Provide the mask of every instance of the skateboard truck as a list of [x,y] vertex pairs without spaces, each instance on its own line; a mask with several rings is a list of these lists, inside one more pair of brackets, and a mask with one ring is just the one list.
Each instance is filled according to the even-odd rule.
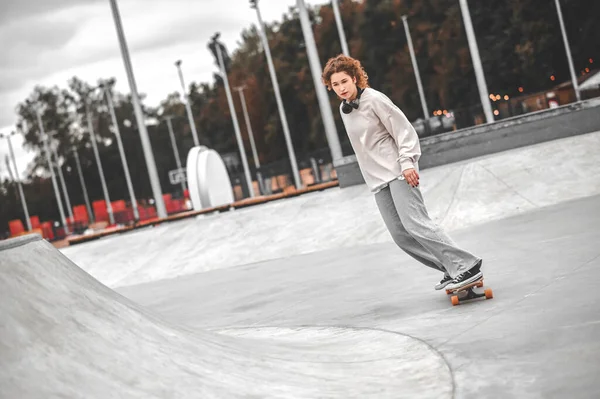
[[483,293],[478,293],[473,289],[483,287],[483,279],[481,279],[476,281],[454,290],[446,289],[447,295],[451,295],[451,302],[453,306],[457,306],[461,302],[485,297],[485,299],[489,299],[493,298],[493,293],[491,288],[485,288]]

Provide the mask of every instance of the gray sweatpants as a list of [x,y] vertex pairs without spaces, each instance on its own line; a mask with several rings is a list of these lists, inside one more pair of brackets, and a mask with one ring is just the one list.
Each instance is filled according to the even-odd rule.
[[446,273],[453,278],[459,274],[473,267],[481,259],[458,247],[446,233],[429,216],[419,187],[412,187],[403,180],[394,180],[386,187],[375,194],[375,200],[384,221],[394,241],[404,252],[425,265]]

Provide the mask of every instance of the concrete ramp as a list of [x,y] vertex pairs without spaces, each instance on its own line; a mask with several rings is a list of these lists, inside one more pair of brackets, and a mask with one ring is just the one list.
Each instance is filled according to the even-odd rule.
[[[113,288],[239,266],[246,264],[319,252],[366,245],[392,242],[379,213],[372,195],[365,186],[355,186],[343,189],[333,189],[220,214],[179,221],[64,248],[62,252],[103,283]],[[552,141],[466,161],[423,170],[421,180],[423,194],[430,216],[443,227],[451,232],[577,199],[600,194],[600,132]]]
[[0,394],[2,398],[247,398],[367,398],[452,398],[454,386],[450,369],[439,353],[421,341],[402,334],[373,329],[330,327],[227,329],[226,333],[194,331],[167,323],[97,281],[36,234],[0,242]]

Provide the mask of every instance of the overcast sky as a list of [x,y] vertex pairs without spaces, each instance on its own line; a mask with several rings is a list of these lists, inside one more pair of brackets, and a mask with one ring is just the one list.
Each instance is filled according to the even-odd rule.
[[[68,79],[75,75],[93,84],[98,78],[117,77],[117,90],[128,94],[129,89],[110,7],[109,0],[0,0],[0,41],[2,48],[0,55],[0,132],[9,133],[17,121],[15,107],[31,93],[35,85],[66,87]],[[256,11],[250,8],[248,0],[118,0],[119,7],[139,92],[147,95],[145,102],[154,107],[170,93],[181,89],[174,61],[181,59],[186,85],[193,81],[210,82],[214,71],[213,58],[206,46],[211,35],[218,31],[231,54],[237,47],[243,30],[257,23]],[[296,0],[260,0],[260,9],[265,22],[280,20],[290,7],[296,4]],[[13,144],[18,160],[20,176],[24,174],[25,168],[31,156],[25,153],[20,137],[13,137]],[[0,176],[6,176],[7,172],[4,160],[8,147],[5,139],[0,141]],[[323,0],[308,0],[308,5],[321,4]]]

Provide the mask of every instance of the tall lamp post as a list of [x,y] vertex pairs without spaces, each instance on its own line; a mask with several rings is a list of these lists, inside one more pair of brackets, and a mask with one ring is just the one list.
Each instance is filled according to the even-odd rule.
[[54,188],[55,197],[57,202],[59,213],[64,230],[67,235],[70,233],[68,225],[66,222],[65,216],[59,190],[54,172],[50,151],[48,143],[48,137],[45,132],[42,120],[42,116],[40,107],[38,106],[36,109],[37,119],[40,136],[41,141],[42,140],[51,176],[51,180]]
[[245,121],[249,137],[255,165],[257,172],[257,179],[261,192],[264,192],[262,178],[260,170],[260,162],[257,151],[253,133],[247,109],[245,97],[244,92],[245,86],[240,86],[238,87],[234,87],[234,90],[238,92],[242,106]]
[[93,127],[89,105],[89,96],[85,101],[85,108],[89,134],[100,178],[103,192],[107,209],[110,224],[114,225],[115,223],[112,206],[105,179],[104,174],[103,168],[99,154],[97,146],[96,138]]
[[[12,160],[13,165],[15,172],[15,179],[17,183],[21,202],[22,205],[28,231],[32,231],[32,227],[27,205],[21,181],[19,174],[17,165],[11,141],[11,136],[16,134],[13,130],[11,133],[6,135],[6,137],[8,144],[10,156]],[[0,138],[5,137],[4,134],[0,133]]]
[[429,119],[429,113],[427,105],[423,87],[419,70],[414,49],[411,35],[407,20],[407,16],[403,14],[402,18],[409,48],[409,50],[416,79],[420,98],[425,120]]
[[[63,173],[56,147],[50,145],[51,149],[53,153],[56,164],[56,167],[58,171],[59,178],[63,192],[64,197],[68,212],[72,222],[74,222],[74,218],[71,204]],[[52,137],[56,135],[57,131],[52,131],[47,134]]]
[[259,32],[267,60],[271,80],[275,96],[279,114],[282,125],[285,140],[290,162],[293,177],[296,188],[298,189],[302,187],[302,183],[300,177],[296,158],[290,133],[287,119],[275,70],[272,58],[268,41],[266,35],[262,18],[258,4],[258,0],[250,0],[251,9],[252,8],[256,10],[259,26]]
[[181,67],[182,60],[177,60],[175,64],[177,68],[183,95],[185,100],[186,112],[188,117],[188,121],[191,129],[195,147],[200,145],[193,115],[190,100],[186,89],[183,75]]
[[340,40],[343,54],[346,56],[350,56],[346,38],[343,26],[343,24],[339,8],[339,0],[332,0],[332,6]]
[[119,126],[112,99],[112,93],[109,86],[108,88],[104,83],[99,86],[105,95],[111,118],[116,138],[124,172],[134,216],[135,222],[140,220],[137,201],[131,179],[128,165],[123,145]]
[[342,158],[343,155],[333,115],[325,86],[321,83],[321,76],[322,70],[311,25],[305,5],[303,0],[297,0],[297,5],[298,9],[310,67],[317,96],[324,125],[326,135],[332,156],[333,163]]
[[[172,125],[173,116],[170,115],[165,117],[171,142],[176,163],[176,167],[180,170],[182,169],[182,166],[177,145]],[[186,183],[184,178],[181,181],[182,193],[187,189]]]
[[87,189],[83,175],[79,157],[78,155],[77,148],[73,145],[72,150],[75,160],[76,166],[78,173],[83,193],[85,203],[89,218],[90,221],[94,223],[95,219],[90,203],[88,194]]
[[223,44],[218,41],[220,33],[216,33],[211,39],[215,49],[223,80],[227,99],[238,145],[248,190],[250,197],[255,197],[255,195],[250,174],[246,155],[241,135],[238,121],[229,84],[227,73],[224,62],[222,52],[222,48]]
[[569,43],[564,23],[560,2],[560,0],[555,0],[556,7],[563,40],[567,57],[572,83],[576,96],[577,102],[581,101],[581,97],[579,88],[575,72]]
[[459,2],[463,18],[467,38],[475,73],[480,98],[487,123],[494,123],[494,118],[489,97],[488,90],[482,65],[477,43],[468,5],[466,0],[459,0]]
[[156,165],[143,114],[138,93],[136,81],[134,76],[128,49],[118,7],[116,0],[110,0],[110,4],[124,64],[126,71],[131,93],[134,110],[142,146],[156,207],[158,218],[167,218],[167,213],[162,193]]

